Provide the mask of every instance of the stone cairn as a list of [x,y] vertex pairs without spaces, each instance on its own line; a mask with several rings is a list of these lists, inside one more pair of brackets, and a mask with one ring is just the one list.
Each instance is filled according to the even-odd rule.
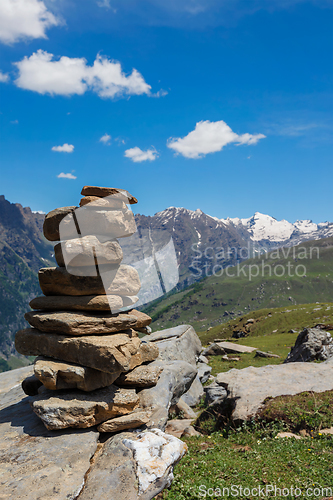
[[137,203],[136,199],[127,192],[120,189],[84,186],[79,207],[66,207],[55,209],[46,215],[43,229],[44,235],[49,241],[55,242],[55,258],[59,267],[42,268],[39,272],[40,287],[44,295],[29,302],[33,310],[24,315],[31,327],[16,333],[15,343],[17,351],[25,356],[37,356],[34,365],[34,375],[23,382],[23,388],[27,394],[36,396],[30,401],[33,411],[41,418],[47,429],[84,428],[97,425],[100,432],[112,432],[140,427],[149,421],[149,410],[140,407],[139,390],[156,385],[162,368],[148,365],[158,357],[158,347],[152,343],[140,340],[138,332],[149,333],[150,316],[133,309],[122,312],[121,308],[130,307],[138,300],[137,295],[141,286],[138,273],[135,268],[121,263],[124,254],[117,238],[123,238],[135,234],[136,228],[133,212],[125,205]]

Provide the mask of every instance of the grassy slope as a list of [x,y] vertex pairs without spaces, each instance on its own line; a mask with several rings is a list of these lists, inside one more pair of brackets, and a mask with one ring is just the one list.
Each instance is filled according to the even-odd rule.
[[[291,439],[277,439],[262,432],[244,429],[237,432],[231,432],[228,437],[220,433],[215,433],[210,436],[183,438],[188,445],[189,451],[186,457],[182,459],[175,469],[175,479],[169,491],[164,491],[161,498],[171,500],[197,500],[203,497],[203,491],[213,488],[213,492],[205,498],[213,498],[222,497],[217,489],[230,488],[236,484],[239,492],[239,484],[244,488],[264,488],[268,485],[274,485],[278,488],[301,488],[305,499],[305,492],[307,488],[318,488],[332,487],[333,481],[332,459],[333,461],[332,436],[317,435],[299,440]],[[246,492],[241,495],[234,495],[235,498],[253,499],[266,497],[257,493],[251,494]],[[277,498],[295,499],[294,495],[280,495],[278,489],[275,497],[272,493],[267,497]],[[315,497],[321,499],[330,495],[324,490],[321,494]],[[224,498],[233,498],[233,496],[225,490]]]
[[[253,277],[249,281],[249,266],[259,264],[261,267],[261,260],[251,259],[241,264],[240,269],[244,268],[245,276],[227,277],[224,273],[221,277],[210,276],[184,291],[169,296],[150,305],[144,310],[153,317],[152,327],[154,331],[180,324],[189,323],[198,331],[202,331],[228,321],[231,317],[239,317],[250,311],[266,308],[272,308],[317,302],[330,302],[333,298],[333,237],[328,239],[304,243],[296,248],[296,261],[291,250],[288,258],[284,258],[280,249],[280,258],[275,258],[277,254],[271,253],[264,260],[265,265],[271,266],[273,276],[269,276],[268,268],[263,276]],[[295,265],[302,265],[306,267],[306,277],[288,276],[278,277],[274,275],[274,266],[284,266],[287,270],[287,265],[294,266],[290,272],[294,274]],[[314,258],[310,258],[310,248],[315,246],[319,247],[319,260],[316,253],[311,254]],[[234,268],[230,268],[229,273],[238,271]],[[299,258],[305,255],[304,247],[308,258]],[[280,267],[276,270],[282,271]]]
[[[222,497],[223,488],[230,488],[235,485],[245,488],[261,488],[265,489],[266,485],[274,485],[278,488],[300,488],[304,497],[307,488],[319,488],[316,492],[318,498],[329,497],[331,493],[327,488],[332,487],[333,481],[333,437],[319,432],[324,427],[330,427],[333,423],[332,403],[333,391],[320,394],[303,393],[292,397],[283,396],[269,401],[266,413],[261,416],[269,422],[249,423],[238,429],[217,428],[213,415],[207,422],[199,423],[201,432],[205,434],[201,437],[181,438],[188,444],[188,455],[180,461],[175,470],[175,479],[168,491],[164,491],[160,498],[171,500],[196,500],[203,497],[206,490],[206,498]],[[297,338],[297,333],[288,333],[290,329],[299,330],[305,326],[313,326],[319,323],[333,326],[333,303],[322,303],[256,311],[200,334],[201,340],[205,343],[216,338],[229,338],[234,330],[244,329],[248,325],[248,337],[240,339],[239,343],[277,354],[282,357],[268,359],[255,357],[255,353],[239,355],[240,361],[224,361],[221,356],[211,356],[209,360],[213,375],[234,368],[282,363]],[[279,431],[297,431],[298,427],[307,429],[310,436],[299,440],[291,439],[275,439]],[[267,495],[250,494],[246,493],[241,497],[250,499],[267,497]],[[278,489],[276,498],[295,499],[295,494],[280,495]],[[225,490],[224,497],[231,499],[232,495]],[[246,323],[250,319],[254,319],[255,323]],[[213,488],[208,495],[208,488]]]

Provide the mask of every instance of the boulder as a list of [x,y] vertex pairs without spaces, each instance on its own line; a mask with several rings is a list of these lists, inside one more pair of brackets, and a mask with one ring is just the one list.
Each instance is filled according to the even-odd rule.
[[251,366],[243,369],[232,369],[227,372],[217,374],[217,383],[227,389],[228,393],[228,399],[234,406],[232,417],[234,421],[244,421],[254,416],[262,407],[264,400],[268,397],[274,397],[284,395],[294,395],[305,391],[322,392],[333,389],[333,365],[328,363],[313,364],[307,363],[290,363],[278,365],[269,365],[257,368]]
[[214,343],[216,342],[212,343],[206,348],[202,351],[202,356],[206,357],[207,356],[223,355],[225,354],[225,350],[216,343]]
[[323,361],[333,357],[333,339],[329,333],[319,328],[304,328],[302,332],[300,332],[293,347],[284,362],[285,363],[296,362]]
[[106,209],[122,209],[122,210],[126,209],[126,204],[122,201],[118,199],[115,199],[111,196],[102,198],[95,196],[86,196],[80,199],[79,207],[85,206],[88,208],[97,208],[95,207]]
[[182,395],[181,399],[185,402],[188,406],[193,407],[197,406],[200,402],[201,399],[204,395],[204,389],[198,375],[195,378],[188,391]]
[[219,385],[215,382],[214,382],[208,386],[204,387],[205,397],[205,405],[208,406],[216,403],[218,404],[223,401],[227,397],[227,393],[226,389],[222,386]]
[[54,246],[55,258],[60,267],[70,266],[74,267],[83,266],[90,266],[95,264],[95,258],[97,261],[98,265],[107,264],[120,264],[123,258],[123,253],[118,241],[107,241],[103,243],[95,235],[88,235],[83,237],[63,241]]
[[42,296],[34,298],[30,302],[30,308],[37,310],[61,311],[66,310],[97,311],[117,311],[123,307],[129,307],[139,300],[137,296],[126,296],[112,295],[97,295],[75,296],[62,296],[58,295],[54,296]]
[[136,316],[125,313],[121,314],[113,315],[105,313],[94,314],[89,312],[66,312],[62,311],[56,312],[51,312],[31,311],[24,314],[25,318],[31,326],[42,332],[76,336],[89,335],[97,335],[120,332],[135,326],[137,322]]
[[157,366],[163,370],[159,377],[156,386],[142,390],[139,394],[140,400],[140,408],[144,410],[151,410],[152,412],[149,422],[147,425],[148,428],[158,428],[164,430],[168,418],[168,414],[170,406],[176,404],[184,393],[188,390],[196,376],[197,372],[196,368],[185,361],[179,360],[167,362],[156,360],[149,366]]
[[90,391],[111,385],[120,375],[120,371],[111,374],[102,371],[72,363],[68,363],[54,359],[45,357],[39,357],[35,359],[34,370],[35,375],[40,385],[43,384],[48,390],[75,389],[79,389],[85,391]]
[[137,411],[132,413],[111,419],[104,422],[98,426],[98,432],[117,432],[123,430],[131,429],[140,427],[145,424],[149,421],[150,412],[141,411]]
[[173,420],[169,420],[166,425],[165,432],[168,434],[170,434],[175,437],[180,438],[185,434],[186,430],[190,427],[193,422],[193,419],[184,419],[180,420],[174,419]]
[[70,295],[74,296],[95,295],[122,295],[126,296],[136,295],[139,291],[141,286],[138,272],[132,267],[128,265],[121,265],[102,274],[104,276],[81,276],[68,273],[65,268],[57,267],[44,268],[40,269],[38,274],[40,286],[44,295]]
[[195,366],[202,349],[201,341],[192,326],[186,325],[182,325],[176,327],[159,331],[149,335],[149,337],[144,337],[142,338],[158,346],[159,350],[159,355],[158,360],[165,361],[182,360]]
[[148,343],[144,343],[137,337],[131,338],[127,333],[98,336],[88,336],[76,337],[53,334],[46,334],[34,329],[27,329],[16,332],[15,343],[15,347],[19,353],[29,356],[38,355],[49,356],[72,363],[75,363],[109,373],[116,373],[130,370],[145,362],[152,361],[158,357],[158,346]]
[[73,213],[78,207],[74,206],[68,207],[63,207],[53,210],[46,215],[43,226],[43,233],[46,239],[50,241],[57,241],[60,239],[59,234],[59,225],[62,219],[68,215]]
[[156,385],[159,377],[163,369],[161,366],[154,366],[151,364],[138,366],[129,372],[123,373],[116,379],[115,383],[117,386],[124,387],[131,386],[140,388],[145,387],[152,387]]
[[173,467],[183,457],[187,450],[186,444],[174,437],[155,429],[139,433],[133,432],[124,432],[114,435],[105,442],[101,452],[93,463],[86,477],[85,486],[80,496],[80,500],[112,499],[127,500],[151,500],[166,487],[170,486],[173,479]]
[[114,417],[128,414],[138,406],[139,398],[134,389],[125,389],[110,385],[108,387],[89,392],[73,391],[45,391],[41,394],[33,398],[30,403],[33,410],[49,430],[64,429],[69,427],[78,428],[88,428]]
[[209,379],[212,369],[208,364],[199,362],[197,365],[198,375],[199,378],[201,383],[203,384],[204,383]]
[[122,210],[116,209],[112,210],[95,207],[95,208],[80,207],[67,215],[61,220],[58,229],[57,240],[66,240],[84,237],[90,235],[98,235],[100,240],[102,235],[104,240],[112,240],[119,238],[130,236],[136,232],[136,225],[133,213],[130,209],[126,208]]
[[110,200],[120,200],[124,202],[124,203],[135,204],[137,203],[137,199],[133,196],[127,191],[122,189],[93,186],[83,186],[81,193],[82,196],[91,196],[103,198],[110,197]]
[[201,354],[198,359],[198,362],[203,363],[209,364],[209,362],[208,358]]
[[188,419],[194,419],[196,418],[196,414],[192,409],[191,407],[190,407],[180,398],[178,402],[169,409],[170,413],[176,413],[176,415],[180,416],[181,414],[181,418]]
[[[29,404],[30,398],[25,397],[20,385],[0,396],[0,454],[1,498],[17,500],[39,500],[43,499],[64,500],[77,498],[84,484],[85,476],[90,466],[90,460],[97,448],[99,433],[94,429],[86,429],[66,430],[62,432],[47,430],[41,421],[31,409]],[[12,378],[11,384],[16,384],[19,370],[13,370],[5,374],[7,379],[10,374]],[[0,388],[5,387],[2,383],[5,373],[0,373]]]
[[38,389],[42,386],[42,382],[34,375],[31,375],[23,380],[22,383],[22,388],[25,394],[26,394],[30,396],[34,396],[38,394]]

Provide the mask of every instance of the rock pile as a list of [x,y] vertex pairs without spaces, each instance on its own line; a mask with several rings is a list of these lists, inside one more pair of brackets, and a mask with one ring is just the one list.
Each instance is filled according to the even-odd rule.
[[23,355],[38,356],[34,365],[34,376],[25,382],[23,386],[26,393],[37,395],[31,401],[32,408],[49,430],[71,427],[84,428],[98,424],[100,432],[111,432],[139,427],[149,421],[150,411],[141,407],[137,390],[156,385],[162,368],[147,364],[158,358],[159,350],[155,344],[139,339],[138,332],[149,333],[148,326],[151,321],[150,317],[134,309],[125,312],[120,309],[132,306],[138,299],[136,295],[140,289],[140,281],[138,273],[134,267],[122,264],[123,254],[118,238],[130,237],[136,230],[134,215],[127,205],[138,201],[126,191],[110,188],[84,186],[79,207],[66,207],[53,210],[46,216],[43,229],[44,236],[55,244],[55,257],[59,267],[44,268],[39,271],[39,281],[44,296],[33,299],[30,304],[33,311],[26,313],[25,318],[32,327],[16,333],[15,343],[17,351]]

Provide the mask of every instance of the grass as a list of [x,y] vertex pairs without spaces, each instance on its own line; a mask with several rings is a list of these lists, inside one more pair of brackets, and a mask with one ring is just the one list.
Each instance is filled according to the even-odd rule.
[[258,419],[267,422],[283,422],[288,431],[297,432],[302,429],[310,432],[315,431],[319,431],[324,428],[328,428],[333,427],[333,390],[321,393],[305,392],[292,396],[281,396],[270,399],[265,403],[265,407],[258,416]]
[[225,372],[233,368],[241,369],[250,366],[258,367],[270,364],[281,364],[287,356],[291,348],[294,344],[298,334],[274,334],[264,337],[241,338],[237,343],[254,347],[262,351],[272,353],[280,356],[280,358],[263,358],[254,356],[256,352],[244,354],[229,354],[228,357],[237,357],[241,359],[238,361],[227,361],[223,360],[222,356],[209,356],[209,364],[212,368],[212,375],[215,376],[221,372]]
[[[216,338],[231,338],[235,331],[242,331],[248,336],[239,340],[246,345],[252,345],[247,343],[249,338],[258,337],[264,336],[270,337],[275,334],[286,334],[291,330],[301,331],[305,327],[313,327],[318,324],[325,324],[328,331],[333,330],[333,302],[325,303],[306,304],[290,306],[279,308],[267,308],[250,312],[224,324],[220,324],[208,330],[198,331],[198,335],[204,345]],[[251,319],[255,321],[252,323],[246,323]]]
[[[202,411],[194,426],[203,436],[182,439],[187,443],[189,452],[175,468],[175,479],[169,490],[165,490],[159,498],[167,500],[196,500],[201,498],[240,497],[247,499],[264,498],[275,495],[266,492],[265,488],[271,485],[281,489],[286,488],[283,495],[277,490],[276,498],[295,499],[295,488],[299,488],[304,498],[308,488],[316,489],[316,498],[333,497],[333,436],[321,434],[320,429],[333,426],[333,390],[322,393],[307,392],[293,396],[281,396],[267,400],[265,407],[259,417],[236,428],[230,417],[232,408],[205,409],[202,402],[197,409]],[[235,342],[279,355],[281,358],[265,358],[255,357],[255,353],[235,355],[230,353],[229,357],[239,357],[240,361],[224,361],[221,356],[209,356],[209,363],[212,368],[212,375],[231,369],[282,363],[295,343],[299,331],[304,327],[325,324],[329,327],[333,325],[333,303],[321,303],[317,304],[298,305],[274,309],[268,308],[250,313],[207,331],[198,332],[204,345],[217,338],[230,338],[235,330],[246,331],[247,336]],[[310,435],[299,440],[276,438],[279,431],[299,432],[302,428]],[[262,488],[263,493],[240,492],[240,486],[244,489]],[[332,491],[325,489],[331,487]],[[254,322],[248,323],[253,318]]]
[[[188,444],[188,453],[175,468],[175,479],[170,489],[163,492],[160,498],[171,500],[195,500],[205,497],[224,497],[242,496],[247,499],[264,498],[271,495],[280,498],[294,499],[298,495],[306,496],[308,488],[316,489],[316,497],[321,499],[333,496],[333,436],[322,434],[319,430],[333,425],[333,390],[322,393],[304,393],[294,396],[281,396],[267,401],[265,409],[257,420],[250,421],[235,429],[230,422],[222,421],[213,411],[204,411],[196,422],[196,428],[205,435],[191,438],[182,438]],[[309,435],[298,440],[277,437],[280,431],[296,431],[301,429],[309,430]],[[279,489],[269,495],[265,487]],[[260,486],[262,494],[257,494]],[[239,492],[243,487],[243,495]],[[295,496],[295,488],[299,489]],[[206,412],[207,418],[202,418]],[[256,492],[250,492],[254,487]]]
[[[237,268],[229,268],[229,273],[236,273],[236,277],[229,277],[224,273],[220,276],[215,275],[206,277],[199,282],[186,289],[150,304],[145,310],[153,319],[152,325],[153,331],[183,324],[190,324],[198,331],[204,331],[211,327],[215,327],[227,322],[231,319],[243,316],[250,311],[254,312],[260,309],[283,307],[292,309],[296,304],[310,304],[317,301],[323,303],[331,301],[333,296],[333,238],[312,242],[308,242],[296,247],[296,258],[292,253],[285,258],[281,252],[278,259],[273,251],[264,260],[265,265],[271,266],[272,276],[268,269],[263,273],[249,280],[249,266],[260,265],[262,261],[257,259],[250,259],[243,262],[240,266],[246,274],[237,276]],[[296,265],[303,265],[306,269],[305,277],[291,276]],[[274,275],[274,269],[288,268],[288,265],[293,266],[290,273],[280,277]],[[310,253],[312,247],[319,247],[319,259],[316,253]],[[307,253],[307,258],[300,258],[304,249]]]
[[[333,441],[332,436],[317,435],[312,438],[304,438],[300,440],[290,439],[277,439],[273,436],[268,436],[259,428],[253,429],[245,427],[238,430],[231,431],[227,436],[218,432],[210,436],[183,438],[189,448],[188,453],[175,468],[175,479],[169,490],[164,491],[161,498],[169,500],[196,500],[204,497],[203,492],[212,487],[218,494],[218,489],[229,488],[240,485],[244,488],[265,488],[269,485],[274,485],[278,488],[300,488],[304,494],[307,488],[315,488],[332,487],[333,483]],[[259,498],[265,498],[265,496],[247,494],[242,497],[248,499]],[[232,498],[231,494],[225,490],[225,497]],[[287,495],[283,497],[294,500],[295,496]],[[320,498],[331,495],[324,491]],[[281,499],[282,495],[276,495]]]

